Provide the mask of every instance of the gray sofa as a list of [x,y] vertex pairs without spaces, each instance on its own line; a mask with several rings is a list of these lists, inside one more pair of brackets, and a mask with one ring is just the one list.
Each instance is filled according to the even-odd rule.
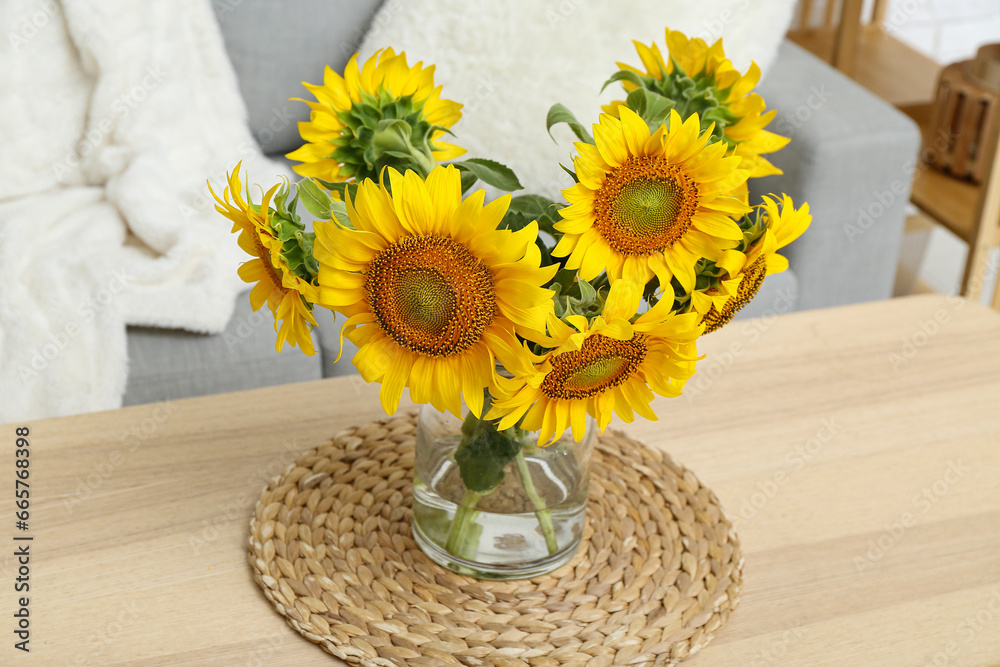
[[[792,144],[771,158],[785,173],[753,182],[754,195],[787,191],[796,202],[809,201],[815,219],[809,232],[786,250],[791,269],[767,280],[761,293],[740,316],[747,317],[890,298],[902,234],[905,208],[909,196],[910,174],[919,145],[918,130],[909,119],[805,51],[786,41],[759,91],[778,115],[770,128],[792,138]],[[307,106],[287,99],[302,96],[301,81],[321,81],[324,64],[340,71],[360,42],[380,2],[375,0],[308,2],[308,13],[295,3],[270,0],[244,0],[240,3],[213,3],[250,113],[251,128],[265,152],[279,157],[299,144],[296,121],[307,118]],[[242,297],[225,333],[209,336],[173,330],[131,328],[128,335],[129,375],[124,400],[126,405],[309,380],[353,373],[349,349],[340,363],[334,364],[338,346],[337,328],[329,311],[318,312],[321,326],[315,333],[318,353],[309,358],[293,347],[277,355],[270,312],[251,313],[247,297]]]

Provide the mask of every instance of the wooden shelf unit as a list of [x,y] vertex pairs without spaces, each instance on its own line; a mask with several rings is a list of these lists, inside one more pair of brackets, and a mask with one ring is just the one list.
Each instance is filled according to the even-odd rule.
[[[855,55],[852,59],[844,55],[844,61],[838,68],[874,94],[894,105],[900,106],[927,102],[935,97],[938,77],[942,68],[938,63],[873,24],[866,24],[858,26]],[[822,26],[793,30],[788,33],[789,39],[827,62],[834,63],[838,34],[838,26]]]
[[[983,190],[982,186],[956,178],[931,167],[921,160],[916,172],[911,194],[911,201],[937,222],[959,237],[967,241],[975,234],[977,224],[978,204],[982,196]],[[933,105],[928,103],[903,106],[899,108],[914,120],[922,131],[924,150],[934,146],[935,137],[932,137]]]
[[[835,67],[881,98],[898,107],[918,124],[923,136],[922,152],[935,147],[933,111],[943,66],[888,33],[885,27],[887,0],[875,0],[869,23],[863,22],[864,0],[826,0],[821,26],[810,24],[814,13],[812,0],[801,0],[800,28],[789,31],[788,38]],[[919,162],[912,188],[911,201],[927,215],[969,244],[969,253],[964,272],[961,294],[977,300],[982,292],[991,251],[1000,244],[1000,159],[996,158],[998,136],[993,136],[981,147],[989,157],[981,186],[931,168],[924,159]],[[993,307],[1000,310],[1000,281],[993,296]],[[1000,127],[1000,120],[995,119],[993,127]]]

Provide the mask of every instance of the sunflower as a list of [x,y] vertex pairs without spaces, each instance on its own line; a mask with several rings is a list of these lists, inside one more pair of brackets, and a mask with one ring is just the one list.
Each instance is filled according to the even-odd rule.
[[232,232],[239,231],[238,242],[240,247],[255,258],[239,266],[238,274],[246,283],[256,283],[250,293],[252,309],[257,312],[266,302],[275,319],[275,329],[277,333],[276,348],[279,353],[285,342],[298,347],[310,357],[315,351],[310,330],[317,324],[311,312],[318,295],[318,289],[302,276],[294,271],[282,255],[283,243],[278,237],[272,225],[271,199],[283,184],[276,185],[264,193],[260,206],[253,204],[248,193],[245,201],[241,193],[240,162],[228,177],[228,185],[221,199],[209,188],[217,203],[216,209],[233,222]]
[[422,67],[422,62],[408,67],[405,53],[396,54],[391,47],[377,52],[359,69],[356,54],[348,62],[343,77],[326,67],[323,85],[303,84],[316,98],[316,103],[303,100],[311,107],[310,120],[297,125],[306,144],[286,156],[303,163],[293,168],[299,174],[332,182],[377,178],[383,167],[390,166],[405,169],[406,164],[417,162],[426,174],[438,161],[456,158],[464,153],[464,149],[439,140],[461,117],[461,104],[440,98],[441,86],[434,87],[434,66]]
[[[630,92],[641,86],[655,93],[673,99],[683,118],[698,112],[705,128],[714,121],[716,137],[732,145],[734,154],[745,158],[742,167],[750,171],[750,178],[782,173],[761,155],[777,151],[786,145],[790,139],[764,130],[776,115],[776,111],[765,112],[766,107],[762,96],[751,92],[760,79],[760,68],[753,62],[745,74],[740,74],[725,55],[721,38],[710,47],[700,38],[690,39],[680,32],[668,29],[665,36],[670,58],[665,60],[656,44],[648,45],[634,42],[645,72],[624,63],[617,63],[622,70],[636,76],[622,79],[625,89]],[[617,101],[604,108],[614,115],[625,102]]]
[[360,185],[355,199],[346,203],[353,230],[333,221],[317,221],[315,255],[319,263],[320,304],[348,316],[341,333],[360,347],[353,360],[364,380],[381,382],[381,403],[388,414],[396,411],[403,387],[409,387],[413,400],[461,415],[461,395],[477,418],[481,414],[485,389],[495,381],[498,358],[509,369],[525,365],[524,351],[515,334],[519,329],[541,329],[552,306],[552,292],[541,287],[552,279],[558,266],[540,267],[536,222],[516,232],[497,229],[509,205],[509,195],[485,205],[482,189],[462,201],[460,172],[454,167],[437,167],[424,182],[415,172],[388,171],[390,189],[369,179]]
[[714,331],[726,324],[757,295],[766,276],[781,272],[788,268],[788,260],[776,252],[801,236],[809,226],[811,219],[808,202],[796,210],[789,195],[782,195],[780,207],[776,200],[766,196],[758,209],[758,216],[750,227],[751,241],[745,251],[745,261],[742,269],[723,280],[703,298],[692,294],[692,307],[704,316],[702,322],[706,325],[705,334]]
[[539,443],[549,444],[570,427],[576,440],[582,439],[588,414],[596,418],[601,432],[606,428],[614,411],[626,422],[631,422],[636,414],[651,420],[658,419],[649,406],[654,392],[669,397],[678,396],[685,382],[694,372],[697,354],[695,342],[702,330],[697,313],[678,315],[670,312],[671,299],[662,300],[633,321],[642,292],[637,285],[624,280],[613,283],[602,314],[589,323],[583,316],[570,316],[565,323],[551,314],[548,318],[548,334],[554,347],[535,368],[498,381],[494,405],[486,419],[499,419],[498,429],[510,428],[521,420],[521,428],[539,432]]
[[699,133],[699,120],[696,114],[683,121],[675,111],[670,111],[669,130],[664,125],[651,135],[647,124],[633,111],[623,107],[620,119],[604,114],[594,129],[595,145],[580,142],[575,145],[580,154],[574,160],[578,183],[562,192],[570,205],[559,211],[563,219],[554,228],[564,234],[553,251],[554,256],[568,256],[566,267],[579,270],[580,277],[589,281],[605,270],[613,281],[622,277],[643,285],[655,275],[666,286],[674,275],[687,292],[695,288],[695,264],[701,256],[714,261],[724,250],[736,246],[743,233],[731,216],[741,216],[751,209],[737,196],[748,175],[738,167],[742,158],[725,155],[727,147],[720,143],[709,144],[710,132]]

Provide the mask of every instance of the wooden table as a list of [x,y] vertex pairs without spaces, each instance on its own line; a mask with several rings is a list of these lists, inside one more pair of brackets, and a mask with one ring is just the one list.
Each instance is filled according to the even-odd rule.
[[[1000,665],[1000,314],[955,298],[921,297],[738,322],[703,340],[707,355],[685,398],[658,401],[659,423],[638,422],[626,427],[630,434],[668,450],[715,490],[738,525],[746,556],[743,604],[712,644],[685,665]],[[293,460],[296,451],[316,445],[345,426],[380,416],[376,388],[345,378],[30,423],[32,507],[30,521],[30,586],[31,654],[13,649],[16,561],[0,556],[4,579],[2,664],[73,665],[326,665],[338,662],[290,630],[253,583],[244,556],[250,512],[265,481]],[[4,426],[2,515],[14,534],[14,424]]]

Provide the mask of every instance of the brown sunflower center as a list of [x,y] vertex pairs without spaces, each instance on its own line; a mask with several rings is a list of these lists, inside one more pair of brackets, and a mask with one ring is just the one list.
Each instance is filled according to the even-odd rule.
[[691,219],[698,207],[698,185],[678,166],[661,157],[642,156],[631,158],[624,164],[610,172],[595,198],[596,229],[613,248],[624,255],[642,255],[665,250],[681,239],[691,226]]
[[545,377],[540,388],[546,396],[556,399],[584,399],[620,385],[638,371],[647,353],[646,337],[637,333],[628,341],[617,340],[597,334],[586,338],[580,350],[561,353],[551,358],[552,369]]
[[250,229],[246,231],[250,236],[254,244],[258,256],[261,260],[270,281],[275,289],[284,293],[288,291],[283,285],[281,277],[271,262],[271,252],[265,247],[260,239],[259,234],[255,229]]
[[766,276],[766,258],[762,256],[747,268],[737,288],[737,293],[726,301],[721,312],[716,309],[714,305],[704,317],[702,321],[706,326],[704,333],[709,333],[718,329],[731,321],[735,315],[753,299],[759,291]]
[[400,345],[414,352],[435,356],[446,356],[463,352],[478,342],[497,312],[492,272],[484,263],[472,255],[465,246],[449,238],[438,236],[408,236],[378,253],[369,264],[365,276],[366,295],[371,309],[384,332]]

